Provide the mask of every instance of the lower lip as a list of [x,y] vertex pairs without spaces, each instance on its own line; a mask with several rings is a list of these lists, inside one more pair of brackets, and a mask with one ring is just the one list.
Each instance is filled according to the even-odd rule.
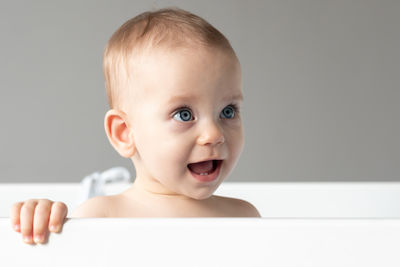
[[219,175],[221,166],[222,165],[222,161],[218,161],[217,167],[215,171],[214,172],[207,175],[200,175],[193,172],[188,168],[190,172],[194,178],[201,182],[210,182],[216,180]]

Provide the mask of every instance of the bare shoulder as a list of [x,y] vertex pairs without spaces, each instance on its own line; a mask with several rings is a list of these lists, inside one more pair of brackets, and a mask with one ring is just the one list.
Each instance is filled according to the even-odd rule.
[[107,215],[114,202],[112,197],[108,196],[97,196],[87,200],[78,206],[72,213],[70,217],[72,218],[87,217],[108,217]]
[[245,200],[234,198],[218,196],[214,196],[219,202],[223,202],[224,208],[230,213],[232,217],[261,217],[260,213],[259,212],[255,206],[249,202]]

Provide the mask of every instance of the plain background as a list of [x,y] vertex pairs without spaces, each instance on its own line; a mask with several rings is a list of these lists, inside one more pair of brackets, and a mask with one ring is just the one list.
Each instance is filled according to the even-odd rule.
[[126,166],[134,174],[134,168],[130,160],[120,157],[108,142],[103,126],[103,117],[108,109],[101,66],[104,46],[113,32],[128,19],[153,8],[176,6],[195,13],[210,22],[229,39],[239,58],[243,69],[245,148],[238,163],[228,181],[400,181],[400,1],[377,0],[333,1],[278,0],[270,1],[125,1],[121,0],[105,1],[92,0],[78,1],[26,1],[2,1],[0,8],[0,78],[1,82],[0,99],[0,182],[79,182],[85,175],[117,166]]

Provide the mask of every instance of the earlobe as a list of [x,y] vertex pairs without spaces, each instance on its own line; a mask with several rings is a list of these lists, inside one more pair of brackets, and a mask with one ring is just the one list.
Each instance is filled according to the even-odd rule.
[[105,130],[108,138],[111,144],[118,153],[123,157],[127,158],[131,158],[136,152],[136,148],[134,140],[133,135],[128,125],[127,120],[127,115],[123,112],[115,109],[111,109],[106,113],[104,121]]

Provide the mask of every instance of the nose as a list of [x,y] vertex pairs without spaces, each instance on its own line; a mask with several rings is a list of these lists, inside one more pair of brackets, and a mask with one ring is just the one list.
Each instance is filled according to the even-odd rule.
[[214,145],[221,144],[225,142],[225,139],[222,131],[221,130],[219,125],[213,122],[208,122],[201,126],[200,130],[201,134],[199,135],[197,143],[200,145]]

